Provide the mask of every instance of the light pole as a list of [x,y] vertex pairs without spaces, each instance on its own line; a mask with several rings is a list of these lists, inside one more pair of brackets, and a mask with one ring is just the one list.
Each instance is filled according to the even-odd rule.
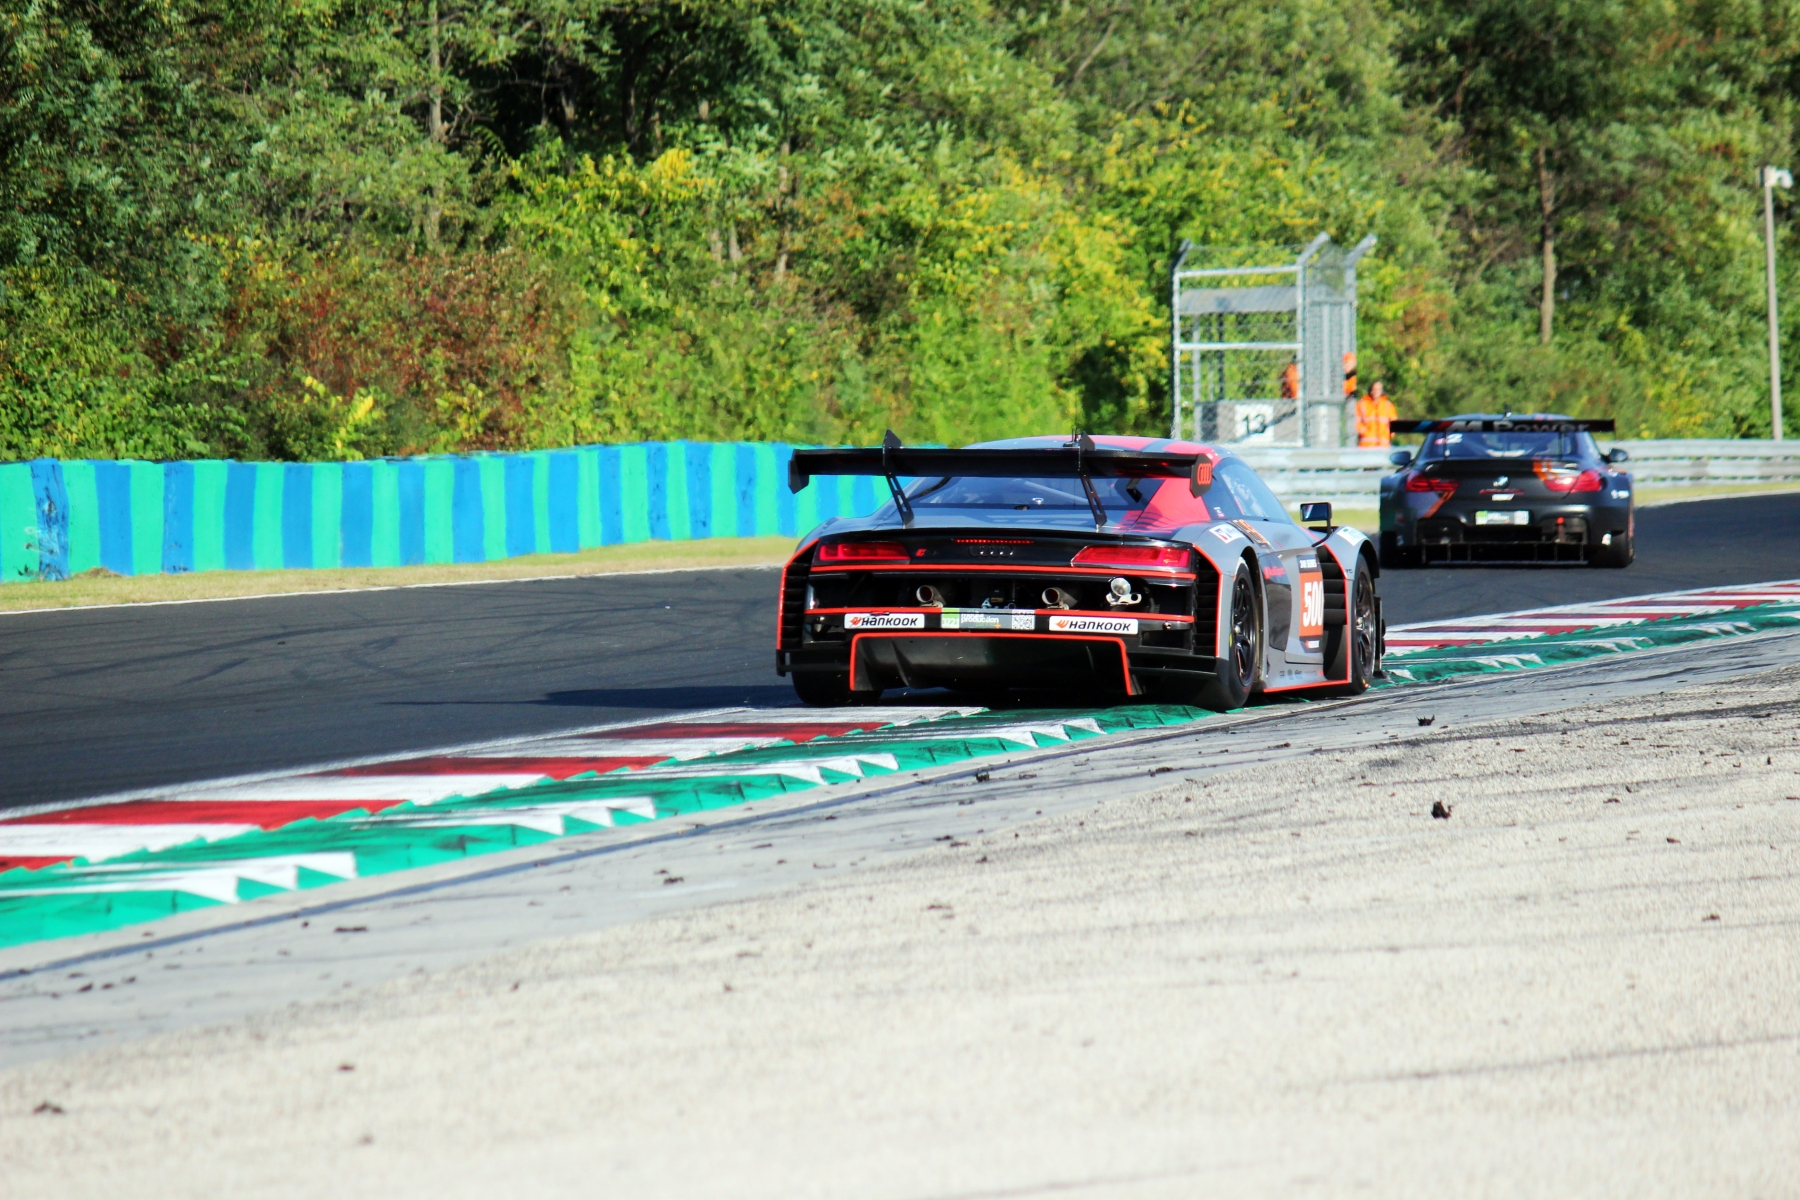
[[1780,350],[1775,263],[1775,234],[1772,192],[1775,187],[1792,188],[1793,178],[1789,171],[1767,165],[1758,172],[1764,193],[1766,270],[1767,284],[1769,351],[1771,382],[1772,440],[1783,441],[1783,421],[1781,391]]

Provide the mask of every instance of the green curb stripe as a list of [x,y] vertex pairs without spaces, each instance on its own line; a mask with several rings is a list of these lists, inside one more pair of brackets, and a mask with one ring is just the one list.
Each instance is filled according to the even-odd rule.
[[[734,807],[849,782],[1034,749],[1063,746],[1121,733],[1190,724],[1212,715],[1205,710],[1175,705],[1136,705],[1115,708],[948,715],[907,725],[732,751],[691,760],[670,760],[649,768],[580,776],[419,805],[405,803],[371,814],[363,809],[207,842],[134,852],[93,865],[83,860],[0,873],[0,946],[108,930],[181,912],[535,845],[594,830]],[[1618,633],[1594,630],[1411,652],[1375,686],[1388,687],[1585,660],[1611,654],[1800,626],[1800,612],[1790,603],[1740,609],[1727,616],[1647,621]]]
[[[0,873],[0,946],[114,928],[178,911],[336,882],[346,875],[300,872],[289,887],[240,882],[229,899],[156,888],[157,880],[179,876],[215,890],[242,866],[298,856],[343,855],[358,878],[531,845],[599,828],[716,810],[865,778],[964,762],[969,759],[1087,740],[1117,732],[1185,723],[1207,714],[1179,706],[1146,706],[1095,713],[976,714],[826,738],[754,748],[640,770],[583,776],[422,805],[400,804],[375,815],[359,810],[212,841],[134,852],[91,865],[83,860]],[[506,813],[611,803],[605,819],[564,818],[557,832],[506,821]]]
[[1666,618],[1632,625],[1617,633],[1589,630],[1508,640],[1476,646],[1444,647],[1410,653],[1386,670],[1390,678],[1377,686],[1436,681],[1468,674],[1514,670],[1574,662],[1607,655],[1800,626],[1800,611],[1791,604],[1775,603],[1736,610],[1714,616]]

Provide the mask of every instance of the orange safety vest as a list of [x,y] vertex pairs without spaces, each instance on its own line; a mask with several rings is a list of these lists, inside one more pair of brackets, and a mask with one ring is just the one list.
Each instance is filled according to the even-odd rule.
[[1391,445],[1391,435],[1387,422],[1397,417],[1397,409],[1389,397],[1365,394],[1357,399],[1354,412],[1358,446],[1364,448],[1383,448]]

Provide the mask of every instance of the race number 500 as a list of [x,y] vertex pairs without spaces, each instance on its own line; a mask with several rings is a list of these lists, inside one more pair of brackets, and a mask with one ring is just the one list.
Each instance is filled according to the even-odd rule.
[[1322,574],[1303,572],[1301,576],[1301,637],[1310,639],[1320,637],[1323,632],[1324,604],[1324,591]]

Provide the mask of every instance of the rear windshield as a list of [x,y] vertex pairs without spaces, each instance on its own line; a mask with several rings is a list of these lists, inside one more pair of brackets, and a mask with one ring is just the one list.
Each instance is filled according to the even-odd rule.
[[[997,509],[1024,511],[1056,509],[1088,510],[1089,503],[1079,478],[995,478],[955,477],[919,480],[906,491],[914,507]],[[1137,480],[1113,478],[1096,478],[1092,480],[1099,501],[1110,513],[1144,508],[1164,480]]]
[[1480,460],[1560,459],[1592,458],[1598,455],[1591,436],[1587,433],[1513,432],[1461,432],[1427,434],[1421,455],[1425,459]]
[[[1164,485],[1176,490],[1173,513],[1204,504],[1206,513],[1194,512],[1181,519],[1254,520],[1292,523],[1280,500],[1247,465],[1233,458],[1225,458],[1213,467],[1213,481],[1198,501],[1190,501],[1186,480],[1098,478],[1091,480],[1103,508],[1115,518],[1145,509]],[[985,478],[957,477],[919,480],[906,490],[914,507],[1026,511],[1055,510],[1088,510],[1088,503],[1079,478]]]

